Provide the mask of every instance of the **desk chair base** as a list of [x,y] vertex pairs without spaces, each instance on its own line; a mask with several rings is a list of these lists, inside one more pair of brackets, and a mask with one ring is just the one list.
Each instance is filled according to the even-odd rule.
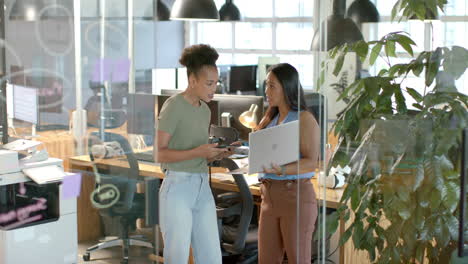
[[83,256],[83,260],[85,261],[89,261],[90,259],[90,253],[97,250],[114,247],[118,246],[122,246],[122,250],[123,258],[122,263],[128,263],[128,256],[129,246],[139,246],[149,248],[153,248],[152,244],[149,242],[130,238],[128,239],[114,239],[102,242],[88,248]]

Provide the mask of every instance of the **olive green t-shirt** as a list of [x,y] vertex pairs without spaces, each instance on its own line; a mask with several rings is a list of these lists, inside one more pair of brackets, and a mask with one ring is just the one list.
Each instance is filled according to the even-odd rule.
[[[166,100],[159,114],[158,130],[166,132],[171,135],[168,148],[174,150],[189,150],[208,143],[209,133],[209,127],[211,115],[210,109],[205,102],[200,101],[200,106],[194,106],[187,101],[182,94],[177,94]],[[204,173],[208,172],[207,161],[205,158],[195,158],[195,159],[169,163],[161,163],[163,169],[178,171],[200,173]]]

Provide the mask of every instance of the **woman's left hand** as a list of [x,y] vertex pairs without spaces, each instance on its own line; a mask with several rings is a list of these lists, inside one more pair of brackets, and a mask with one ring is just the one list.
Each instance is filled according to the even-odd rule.
[[272,163],[271,164],[271,168],[265,168],[267,167],[263,166],[263,172],[265,173],[276,174],[280,176],[282,176],[282,169],[279,165]]

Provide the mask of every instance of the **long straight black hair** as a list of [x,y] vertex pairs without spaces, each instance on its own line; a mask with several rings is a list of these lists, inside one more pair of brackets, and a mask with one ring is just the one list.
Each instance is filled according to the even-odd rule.
[[[291,65],[287,63],[281,63],[272,66],[268,69],[268,73],[273,73],[280,83],[283,89],[284,99],[289,108],[294,111],[307,110],[307,106],[305,102],[304,96],[304,92],[299,79],[299,75],[296,69]],[[271,121],[279,112],[278,107],[269,106],[264,116],[255,130],[259,130],[265,128]]]

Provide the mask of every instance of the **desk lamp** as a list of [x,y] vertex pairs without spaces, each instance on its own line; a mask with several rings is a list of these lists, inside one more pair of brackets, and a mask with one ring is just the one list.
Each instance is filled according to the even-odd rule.
[[251,128],[252,130],[256,127],[258,122],[256,112],[257,114],[258,108],[259,107],[255,104],[252,104],[249,110],[244,112],[239,116],[239,120],[241,124],[248,128]]

